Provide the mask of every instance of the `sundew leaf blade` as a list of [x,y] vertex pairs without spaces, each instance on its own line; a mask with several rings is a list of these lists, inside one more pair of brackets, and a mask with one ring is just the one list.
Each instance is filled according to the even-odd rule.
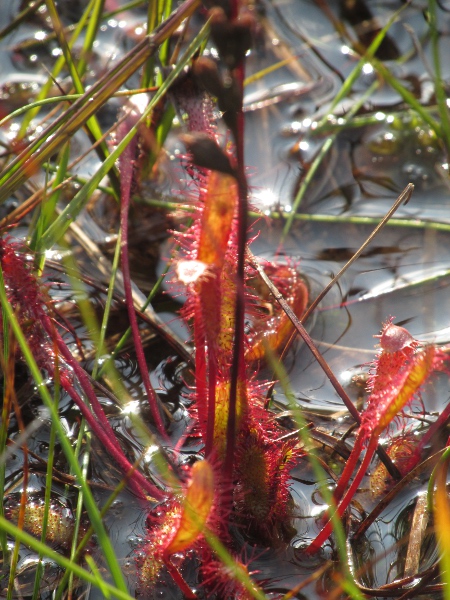
[[381,435],[382,431],[386,428],[400,411],[410,402],[414,395],[428,378],[433,366],[433,361],[435,354],[435,346],[429,345],[423,350],[419,352],[411,359],[412,363],[404,375],[400,387],[394,386],[391,391],[391,399],[382,410],[380,417],[375,424],[373,435],[377,436]]
[[183,551],[193,544],[196,539],[201,533],[205,527],[213,505],[215,496],[214,483],[214,475],[213,470],[207,459],[194,464],[191,474],[191,480],[185,496],[183,511],[177,532],[167,548],[165,552],[169,555],[174,553]]

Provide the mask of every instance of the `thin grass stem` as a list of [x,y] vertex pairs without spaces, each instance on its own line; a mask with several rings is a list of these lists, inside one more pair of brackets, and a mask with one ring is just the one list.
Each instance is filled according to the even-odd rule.
[[353,255],[352,257],[323,289],[314,300],[301,317],[301,322],[304,323],[335,284],[350,267],[359,257],[365,249],[373,240],[389,221],[400,205],[408,203],[414,189],[414,185],[409,183],[397,199],[391,208],[367,239]]

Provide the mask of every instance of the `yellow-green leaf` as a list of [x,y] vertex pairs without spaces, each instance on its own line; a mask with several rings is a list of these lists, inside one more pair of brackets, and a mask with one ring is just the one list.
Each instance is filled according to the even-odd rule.
[[168,555],[185,550],[192,545],[205,527],[213,505],[214,499],[214,475],[213,470],[208,461],[204,460],[194,464],[190,481],[186,493],[183,509],[178,528],[172,540],[166,549],[164,554]]

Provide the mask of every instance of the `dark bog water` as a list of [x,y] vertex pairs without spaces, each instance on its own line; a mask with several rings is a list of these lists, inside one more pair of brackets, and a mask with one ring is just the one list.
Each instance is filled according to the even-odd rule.
[[[249,82],[245,92],[246,153],[252,204],[261,214],[252,231],[260,232],[252,247],[254,254],[271,259],[278,254],[298,265],[315,297],[372,232],[376,223],[365,219],[381,219],[406,184],[415,183],[414,196],[395,215],[406,223],[386,227],[321,303],[307,328],[329,365],[355,402],[359,393],[351,378],[367,369],[374,356],[374,336],[391,315],[419,340],[449,344],[450,330],[447,314],[450,301],[450,201],[447,156],[429,125],[406,106],[400,96],[383,79],[364,101],[353,126],[344,127],[347,112],[377,80],[373,66],[367,61],[349,96],[337,105],[318,133],[317,128],[357,61],[350,46],[354,43],[367,44],[398,8],[404,8],[376,55],[425,108],[435,105],[430,35],[425,15],[426,3],[318,1],[260,1],[255,7],[259,21],[255,45],[247,59],[247,78],[268,68],[268,73]],[[319,530],[318,517],[323,511],[315,480],[306,460],[295,469],[292,488],[296,535],[284,548],[248,550],[256,557],[252,565],[269,594],[285,593],[314,573],[333,552],[328,545],[320,557],[306,558],[302,550]],[[0,42],[0,117],[32,100],[61,51],[54,40],[44,39],[51,29],[44,7]],[[418,493],[424,491],[430,471],[425,470],[387,506],[354,547],[354,561],[361,584],[375,589],[404,576],[405,539]],[[141,288],[148,291],[164,266],[170,247],[161,243],[177,220],[144,205],[151,200],[179,196],[186,183],[180,180],[178,126],[170,136],[159,180],[144,185],[143,204],[133,208],[133,278]],[[295,397],[315,426],[333,436],[341,436],[351,425],[340,398],[306,347],[299,343],[285,361]],[[174,444],[183,436],[187,416],[180,399],[190,374],[172,348],[150,332],[147,356],[153,382],[174,417],[170,431]],[[130,493],[122,493],[106,516],[106,525],[127,577],[131,596],[138,593],[135,558],[145,536],[146,510]],[[132,9],[104,21],[90,61],[87,83],[92,83],[134,44],[146,19],[144,9]],[[131,345],[115,364],[134,403],[125,412],[103,397],[112,424],[131,457],[136,458],[148,441],[132,422],[133,411],[148,419],[142,384]],[[113,203],[101,196],[79,219],[80,225],[109,258],[117,232],[117,213]],[[81,337],[87,367],[92,366],[92,343],[73,305],[71,283],[64,274],[49,271],[54,301]],[[91,460],[92,489],[101,506],[118,479],[118,472],[94,439]],[[411,433],[421,429],[425,417],[437,415],[448,401],[448,378],[441,377],[423,393],[420,417],[407,423]],[[105,301],[104,285],[95,265],[72,238],[73,249],[58,248],[52,258],[59,262],[61,254],[74,252],[86,274],[101,283],[87,287],[87,295],[99,316]],[[183,298],[159,294],[154,305],[164,319],[186,339],[186,329],[179,329],[177,312]],[[26,423],[32,423],[43,409],[25,374],[19,397]],[[36,557],[24,549],[20,555],[18,588],[25,598],[31,595]],[[7,499],[20,490],[23,453],[19,450],[8,459]],[[294,596],[298,598],[327,598],[333,579],[329,571]],[[27,438],[28,449],[45,460],[50,426],[45,422]],[[441,56],[449,56],[450,13],[443,3],[438,16]],[[32,464],[28,487],[42,500],[46,471],[36,458]],[[32,175],[27,187],[0,209],[2,217],[44,181],[44,172]],[[127,325],[122,303],[119,298],[114,305],[114,326],[109,332],[111,346]],[[61,400],[62,418],[76,437],[80,417],[67,398]],[[122,99],[114,99],[97,115],[104,130],[114,124]],[[371,511],[376,503],[363,489],[353,510],[355,522]],[[10,22],[27,3],[15,1],[0,4],[0,25]],[[306,176],[318,152],[332,135],[335,139],[303,194]],[[48,599],[60,573],[51,560],[46,566],[46,583],[40,597]],[[422,572],[437,559],[434,541],[426,538],[419,567]],[[20,125],[20,117],[1,128],[0,141],[7,150]],[[60,2],[66,25],[78,19],[83,3]],[[82,177],[90,176],[100,163],[92,153],[73,169]],[[168,577],[153,594],[156,598],[182,598]],[[71,140],[73,158],[90,148],[88,137],[80,132]],[[55,484],[54,494],[69,504],[75,500],[63,481]],[[182,464],[197,447],[174,450],[172,459]],[[299,214],[286,236],[282,232],[294,206]],[[146,474],[156,476],[150,453],[142,468]],[[274,399],[283,407],[286,397],[277,385]],[[443,59],[442,80],[448,81],[450,62]],[[56,463],[64,472],[63,455],[57,446]],[[93,588],[86,593],[92,600],[105,597]],[[10,438],[18,436],[19,425],[12,420]],[[94,543],[91,551],[96,562],[102,562]],[[139,86],[137,77],[128,86]],[[27,236],[24,228],[15,235]],[[429,113],[438,120],[438,110]]]

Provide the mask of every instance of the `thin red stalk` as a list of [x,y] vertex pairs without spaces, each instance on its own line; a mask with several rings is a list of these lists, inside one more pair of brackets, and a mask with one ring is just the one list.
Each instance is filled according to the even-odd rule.
[[121,449],[116,446],[116,438],[112,429],[109,424],[107,430],[103,429],[71,384],[65,378],[61,378],[61,385],[71,398],[75,402],[92,431],[103,445],[108,453],[122,470],[132,489],[140,498],[145,498],[144,490],[154,498],[160,500],[165,496],[138,471],[131,464],[122,453]]
[[356,467],[358,459],[363,449],[363,444],[364,436],[360,430],[357,436],[351,453],[340,476],[338,483],[333,494],[334,500],[337,504],[342,497],[353,472]]
[[44,328],[46,332],[56,343],[58,350],[67,363],[73,370],[78,380],[90,403],[97,418],[100,422],[101,427],[107,430],[112,429],[100,403],[83,368],[78,363],[74,358],[62,338],[56,330],[50,318],[43,317],[42,322]]
[[198,596],[191,590],[182,576],[175,565],[174,566],[168,557],[164,562],[173,579],[180,589],[185,599],[192,600],[197,600]]
[[140,472],[136,471],[124,455],[118,443],[112,428],[94,391],[86,373],[74,358],[48,316],[42,315],[42,324],[47,334],[54,340],[61,355],[74,372],[93,409],[95,416],[98,420],[94,419],[92,414],[75,390],[73,386],[61,378],[61,384],[75,402],[82,412],[93,432],[97,435],[108,451],[125,473],[134,470],[129,483],[134,479],[138,480],[139,486],[136,491],[142,496],[142,488],[157,499],[162,499],[163,495],[158,488],[149,482]]
[[[169,440],[168,436],[166,432],[159,408],[159,403],[158,398],[151,384],[133,303],[128,247],[128,218],[131,188],[133,177],[133,167],[136,147],[137,143],[135,136],[120,157],[120,168],[121,176],[120,180],[121,194],[120,220],[122,241],[121,244],[121,263],[126,304],[135,348],[136,356],[142,379],[147,395],[152,415],[158,432],[165,441]],[[122,126],[121,131],[128,126],[125,122],[122,129]]]
[[[370,437],[371,438],[363,460],[359,468],[351,485],[336,509],[336,515],[341,518],[358,488],[368,468],[377,448],[377,436]],[[310,545],[307,549],[307,554],[313,554],[317,552],[331,535],[333,528],[332,520],[329,520],[312,543]]]
[[[247,213],[248,209],[247,194],[247,186],[244,163],[244,117],[241,101],[237,116],[236,149],[239,197],[238,202],[238,218],[237,251],[238,255],[237,268],[237,292],[235,312],[235,323],[233,353],[230,374],[231,379],[230,386],[229,412],[227,426],[227,441],[225,463],[225,477],[232,482],[236,440],[236,423],[237,387],[239,379],[243,380],[245,376],[244,347],[244,327],[245,311],[244,276],[247,239]],[[244,67],[242,63],[235,71],[242,97],[244,74]]]
[[[245,173],[244,152],[244,141],[245,125],[243,109],[243,87],[245,75],[245,66],[242,59],[234,70],[233,74],[239,90],[240,100],[236,115],[237,121],[236,131],[234,132],[236,151],[238,191],[239,195],[238,202],[237,229],[237,251],[238,255],[237,268],[235,319],[233,354],[230,372],[230,387],[229,410],[226,435],[227,441],[225,461],[224,465],[225,477],[228,481],[232,482],[236,442],[236,424],[237,388],[239,379],[245,377],[244,346],[245,304],[244,286],[245,266],[245,257],[247,241],[247,216],[248,208],[247,195],[248,191]],[[231,20],[235,20],[239,17],[240,0],[231,0]]]

